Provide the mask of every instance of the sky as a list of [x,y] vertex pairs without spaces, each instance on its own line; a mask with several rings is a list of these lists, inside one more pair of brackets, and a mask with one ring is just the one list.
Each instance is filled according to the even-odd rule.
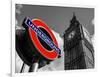
[[49,25],[49,27],[55,31],[61,35],[59,36],[63,36],[64,31],[69,27],[70,21],[72,19],[73,13],[74,12],[77,18],[77,21],[78,19],[80,23],[88,30],[91,35],[95,34],[94,33],[94,23],[93,25],[94,17],[94,9],[92,8],[86,8],[82,7],[78,8],[72,7],[63,7],[51,6],[47,6],[33,5],[29,5],[23,4],[21,5],[17,4],[16,7],[16,19],[18,23],[19,26],[21,26],[22,22],[25,17],[30,17],[31,19],[38,18],[42,20]]

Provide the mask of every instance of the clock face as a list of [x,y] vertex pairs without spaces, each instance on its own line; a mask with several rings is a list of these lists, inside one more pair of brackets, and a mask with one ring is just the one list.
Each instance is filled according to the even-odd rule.
[[75,31],[71,31],[73,32],[69,33],[68,38],[68,40],[71,40],[75,35]]

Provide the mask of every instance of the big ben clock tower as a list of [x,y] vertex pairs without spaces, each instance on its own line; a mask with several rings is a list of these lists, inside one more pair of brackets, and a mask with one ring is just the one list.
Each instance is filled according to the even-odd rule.
[[75,14],[73,14],[73,17],[71,21],[70,20],[70,25],[68,29],[66,30],[65,31],[63,36],[64,38],[64,46],[65,58],[64,63],[65,61],[65,70],[76,69],[80,69],[93,68],[94,66],[94,51],[91,40],[89,33],[79,22],[76,18]]

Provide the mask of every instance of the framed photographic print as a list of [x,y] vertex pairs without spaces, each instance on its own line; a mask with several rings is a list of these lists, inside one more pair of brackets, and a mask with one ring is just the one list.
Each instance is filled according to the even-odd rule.
[[55,71],[53,72],[63,71],[65,72],[71,70],[69,71],[73,70],[94,69],[95,62],[94,49],[94,45],[93,41],[94,35],[94,8],[88,7],[82,7],[66,6],[46,5],[42,5],[31,3],[22,3],[14,2],[13,0],[12,5],[12,75],[23,74],[33,74],[39,72],[50,72]]

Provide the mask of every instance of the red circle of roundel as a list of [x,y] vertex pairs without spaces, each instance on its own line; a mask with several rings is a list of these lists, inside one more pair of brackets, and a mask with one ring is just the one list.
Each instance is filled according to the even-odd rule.
[[[28,32],[29,30],[29,34],[32,40],[32,42],[41,54],[41,55],[50,60],[53,60],[57,58],[58,57],[58,53],[54,50],[50,51],[44,48],[41,44],[35,32],[35,31],[30,28],[29,28]],[[50,28],[49,28],[47,24],[45,24],[42,20],[38,19],[33,19],[32,21],[37,27],[41,27],[45,29],[47,31],[51,37],[55,45],[58,46],[56,39]]]

